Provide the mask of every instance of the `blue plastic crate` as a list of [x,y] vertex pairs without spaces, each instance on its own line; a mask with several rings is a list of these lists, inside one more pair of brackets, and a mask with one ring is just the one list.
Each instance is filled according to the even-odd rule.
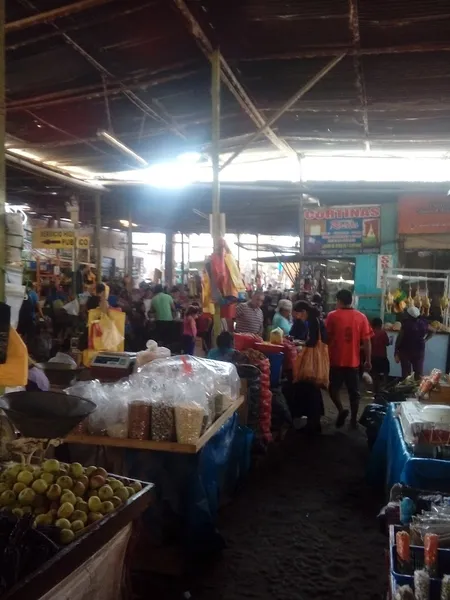
[[[430,600],[439,600],[440,596],[441,582],[443,575],[450,574],[450,549],[438,549],[438,578],[430,578]],[[391,547],[390,557],[391,567],[391,574],[397,586],[409,585],[414,590],[414,575],[405,575],[398,572],[396,544]],[[416,570],[420,570],[424,568],[424,548],[421,546],[410,546],[411,556],[412,573]],[[396,529],[400,530],[401,528]]]

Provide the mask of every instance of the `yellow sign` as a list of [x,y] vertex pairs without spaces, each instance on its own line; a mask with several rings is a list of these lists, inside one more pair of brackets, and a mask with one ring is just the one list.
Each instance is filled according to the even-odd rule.
[[87,236],[76,237],[77,241],[77,248],[80,249],[89,249],[90,245],[90,238]]
[[51,229],[40,228],[33,231],[32,242],[33,248],[45,248],[50,249],[73,248],[74,244],[74,234],[73,230],[59,229],[57,228]]
[[[33,231],[33,235],[32,244],[33,248],[42,248],[53,249],[70,248],[74,248],[75,233],[73,230],[53,228],[49,229],[40,228]],[[89,236],[81,236],[76,238],[76,247],[79,249],[89,249],[90,245],[90,240]]]

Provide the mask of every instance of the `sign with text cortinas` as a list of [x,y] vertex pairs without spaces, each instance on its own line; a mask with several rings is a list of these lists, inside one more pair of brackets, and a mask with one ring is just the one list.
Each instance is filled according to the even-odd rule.
[[403,235],[414,234],[450,233],[450,197],[442,195],[428,196],[403,196],[399,198],[398,207],[398,233]]
[[354,255],[364,253],[378,253],[380,246],[380,217],[381,213],[380,206],[370,205],[366,206],[340,206],[309,208],[304,209],[305,246],[305,254],[316,255]]

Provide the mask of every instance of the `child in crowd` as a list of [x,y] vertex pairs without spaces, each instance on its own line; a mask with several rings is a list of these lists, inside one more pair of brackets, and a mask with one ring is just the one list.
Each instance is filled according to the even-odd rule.
[[183,354],[194,355],[195,353],[195,345],[196,341],[197,331],[196,319],[198,318],[199,308],[195,306],[190,306],[186,311],[183,323],[183,329],[182,344]]
[[383,321],[379,318],[374,318],[371,323],[374,334],[372,338],[372,375],[374,382],[374,391],[378,392],[382,381],[385,383],[389,374],[390,366],[387,356],[387,348],[391,343],[387,334],[383,327]]

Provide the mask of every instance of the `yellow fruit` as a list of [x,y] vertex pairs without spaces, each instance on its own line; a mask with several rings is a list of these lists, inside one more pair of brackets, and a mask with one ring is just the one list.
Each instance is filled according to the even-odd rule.
[[79,482],[83,484],[86,490],[89,486],[89,478],[85,475],[80,476],[82,477],[77,478],[77,482]]
[[126,489],[128,491],[129,495],[129,497],[131,497],[135,494],[135,490],[131,486],[127,486]]
[[104,514],[108,514],[114,511],[115,509],[114,504],[110,501],[105,501],[104,503],[103,501],[101,508],[101,512]]
[[17,495],[27,487],[25,484],[25,483],[20,482],[16,482],[13,486],[12,491]]
[[127,488],[123,487],[120,487],[115,490],[114,495],[118,497],[123,501],[121,502],[125,502],[128,500],[129,496],[129,492]]
[[30,506],[32,505],[36,495],[34,491],[30,488],[26,488],[20,492],[18,496],[18,503],[24,506]]
[[107,479],[108,475],[107,471],[103,468],[99,467],[101,468],[96,468],[96,470],[90,475],[95,476],[100,476],[104,478],[106,482],[106,477]]
[[111,479],[107,480],[108,483],[113,490],[114,491],[120,487],[124,487],[124,485],[121,481],[114,479]]
[[60,500],[61,504],[68,502],[73,505],[75,505],[77,500],[76,496],[75,495],[72,491],[68,490],[67,490],[63,492],[63,493]]
[[93,496],[89,498],[88,503],[89,510],[92,512],[97,513],[101,511],[102,502],[98,496]]
[[40,478],[44,480],[48,485],[51,485],[54,481],[54,475],[51,473],[46,472],[42,472],[41,476]]
[[52,524],[52,520],[50,516],[47,514],[40,514],[35,518],[34,523],[34,527],[41,526],[49,526]]
[[73,488],[73,482],[72,478],[66,475],[58,477],[58,478],[56,482],[61,488],[63,490],[67,489],[70,490]]
[[1,484],[0,482],[0,495],[5,491],[11,489],[7,483],[2,482]]
[[12,514],[19,518],[22,518],[24,514],[22,509],[18,507],[12,509]]
[[79,481],[76,481],[72,489],[72,492],[78,497],[82,497],[84,494],[86,490],[86,489],[83,483]]
[[24,470],[19,473],[17,477],[17,481],[23,483],[27,486],[31,484],[34,478],[32,473],[30,471]]
[[33,482],[33,483],[31,487],[37,494],[45,494],[45,493],[48,489],[48,483],[43,479],[38,479]]
[[40,479],[42,476],[42,469],[38,468],[39,469],[35,469],[33,473],[33,476],[35,480]]
[[90,484],[89,484],[91,489],[98,489],[105,485],[105,478],[100,475],[97,475],[90,478]]
[[76,478],[82,477],[84,473],[84,469],[83,467],[80,463],[74,462],[76,463],[72,463],[69,467],[69,472],[71,476],[71,477]]
[[58,460],[54,459],[50,459],[45,461],[42,465],[42,468],[44,472],[53,473],[55,473],[59,472],[60,468],[60,464]]
[[109,485],[104,485],[98,490],[98,494],[99,498],[103,501],[109,500],[114,494],[113,490],[112,489]]
[[9,506],[15,503],[16,500],[16,496],[12,490],[5,490],[0,496],[0,505],[3,506]]
[[74,540],[75,536],[74,532],[70,529],[62,529],[60,533],[60,542],[62,545],[66,545],[70,543]]
[[135,481],[131,483],[130,486],[134,491],[136,493],[142,490],[142,486],[140,482],[136,481]]
[[71,528],[71,524],[69,520],[65,518],[60,518],[55,522],[55,526],[59,528],[60,529],[69,529]]
[[98,512],[90,512],[88,516],[88,524],[93,523],[102,519],[104,515]]
[[79,520],[83,522],[85,524],[87,521],[87,513],[83,511],[79,510],[75,510],[70,519],[72,523],[73,522]]
[[85,472],[86,476],[90,477],[97,469],[98,468],[94,466],[90,466],[86,468]]
[[73,505],[68,502],[64,502],[60,507],[57,514],[59,519],[60,518],[69,518],[75,510]]
[[78,498],[76,503],[75,506],[75,510],[83,512],[88,513],[89,511],[88,503],[84,500]]
[[3,475],[4,476],[6,480],[12,480],[16,481],[17,475],[21,472],[22,468],[23,467],[19,464],[15,464],[7,468]]
[[84,524],[82,520],[76,520],[72,522],[71,527],[72,531],[77,532],[82,530],[83,528],[84,530]]
[[117,508],[122,504],[122,500],[118,497],[117,496],[113,496],[111,499],[111,501],[113,504],[115,508]]
[[56,484],[52,484],[48,490],[46,496],[47,494],[47,498],[53,501],[57,500],[60,498],[62,490],[61,490],[60,486]]

